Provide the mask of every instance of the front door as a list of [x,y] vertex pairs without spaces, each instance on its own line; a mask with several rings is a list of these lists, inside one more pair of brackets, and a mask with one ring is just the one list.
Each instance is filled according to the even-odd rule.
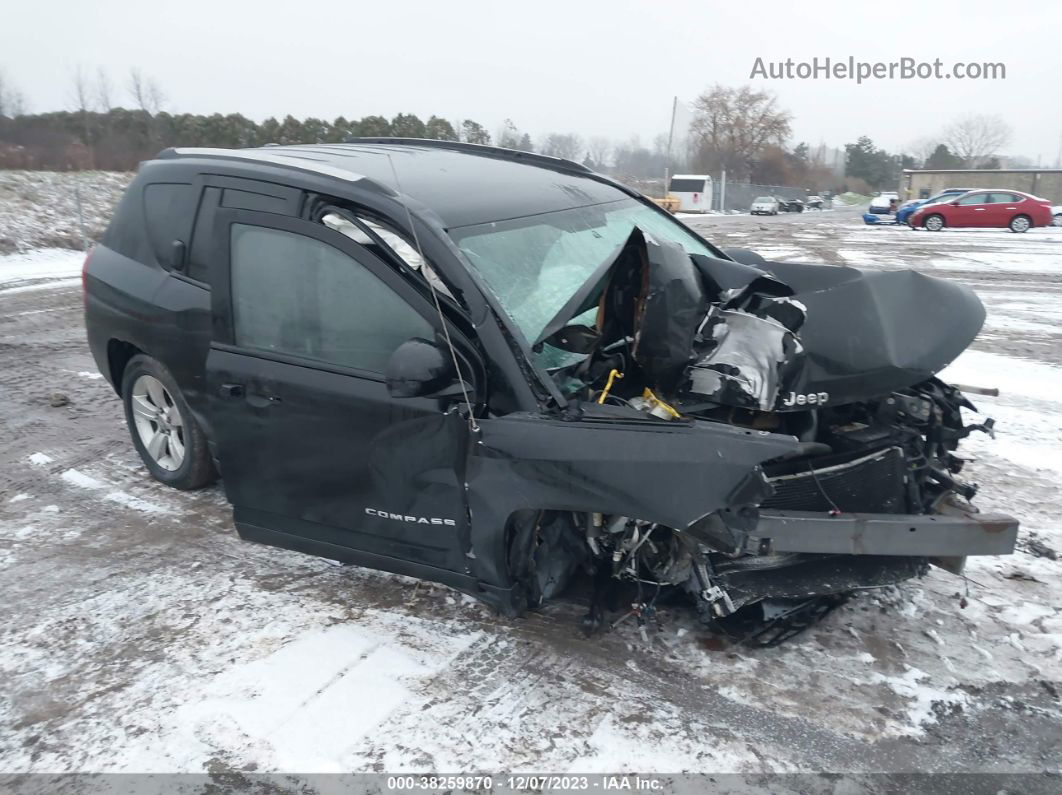
[[[215,250],[221,263],[213,292],[214,336],[207,362],[207,385],[223,481],[241,535],[256,540],[432,579],[445,579],[438,571],[464,571],[467,525],[463,481],[467,424],[447,401],[422,398],[391,399],[382,375],[389,357],[400,344],[411,338],[435,339],[441,324],[432,304],[409,278],[344,236],[319,224],[279,215],[219,210]],[[468,355],[468,342],[450,330],[463,355]]]
[[979,227],[988,225],[986,217],[989,213],[989,197],[987,193],[982,192],[966,195],[958,199],[954,206],[950,207],[947,216],[948,225],[954,227]]

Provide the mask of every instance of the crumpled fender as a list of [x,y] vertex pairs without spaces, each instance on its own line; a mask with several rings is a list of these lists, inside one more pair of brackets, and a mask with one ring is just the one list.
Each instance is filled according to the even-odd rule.
[[574,421],[528,413],[479,420],[480,430],[470,452],[466,481],[471,529],[471,545],[481,580],[500,585],[507,584],[505,527],[510,516],[521,508],[602,513],[633,517],[682,530],[711,512],[739,504],[758,504],[770,490],[758,466],[762,462],[799,449],[796,438],[707,422],[674,422],[591,415]]

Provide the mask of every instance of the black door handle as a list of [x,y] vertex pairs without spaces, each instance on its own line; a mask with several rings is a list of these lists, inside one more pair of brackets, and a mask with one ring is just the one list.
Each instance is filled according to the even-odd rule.
[[261,392],[248,392],[246,395],[246,400],[248,404],[257,408],[263,408],[274,404],[282,403],[282,398],[271,393]]
[[245,395],[244,385],[240,384],[230,383],[228,384],[222,384],[219,389],[220,396],[231,398],[239,398]]

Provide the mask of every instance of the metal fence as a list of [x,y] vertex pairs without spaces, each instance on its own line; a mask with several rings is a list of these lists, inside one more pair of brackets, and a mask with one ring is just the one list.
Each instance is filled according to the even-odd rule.
[[[726,212],[733,211],[740,211],[747,212],[750,206],[755,199],[762,196],[771,196],[787,199],[807,199],[807,193],[804,189],[787,186],[771,185],[727,181],[724,196],[722,183],[716,182],[714,187],[713,209]],[[725,202],[725,206],[721,206],[720,201]]]
[[[791,199],[795,198],[806,199],[808,194],[805,189],[789,186],[772,185],[727,181],[724,195],[722,182],[713,177],[713,186],[712,211],[730,212],[734,211],[747,212],[754,199],[761,196],[773,196],[779,198]],[[663,196],[663,180],[650,178],[637,179],[613,174],[614,178],[652,198]]]

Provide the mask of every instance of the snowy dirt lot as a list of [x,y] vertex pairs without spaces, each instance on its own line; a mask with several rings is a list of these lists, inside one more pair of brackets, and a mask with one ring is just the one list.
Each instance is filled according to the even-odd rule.
[[[1016,555],[970,561],[968,583],[938,570],[898,588],[862,593],[807,633],[776,649],[750,650],[706,635],[683,610],[669,609],[647,648],[630,622],[603,636],[584,640],[577,625],[585,607],[571,600],[513,621],[445,588],[238,541],[220,485],[194,494],[171,491],[147,477],[128,438],[119,401],[95,368],[84,342],[78,274],[83,255],[50,248],[0,258],[0,772],[203,772],[236,788],[249,772],[735,772],[754,785],[766,773],[1037,773],[1012,791],[1057,791],[1062,764],[1062,560],[1062,405],[1062,229],[1037,229],[1023,235],[992,231],[927,232],[863,226],[854,209],[771,218],[715,217],[685,220],[721,245],[751,247],[770,257],[871,267],[913,267],[968,283],[979,292],[990,313],[981,338],[945,375],[959,383],[1000,387],[1001,397],[973,399],[998,425],[997,441],[974,436],[966,447],[981,509],[1013,512],[1023,523]],[[962,786],[969,792],[1008,790],[1005,778],[975,777]],[[889,779],[871,779],[856,791],[889,791]],[[829,777],[816,779],[815,791],[836,791]],[[771,790],[786,791],[788,779],[772,779]]]

